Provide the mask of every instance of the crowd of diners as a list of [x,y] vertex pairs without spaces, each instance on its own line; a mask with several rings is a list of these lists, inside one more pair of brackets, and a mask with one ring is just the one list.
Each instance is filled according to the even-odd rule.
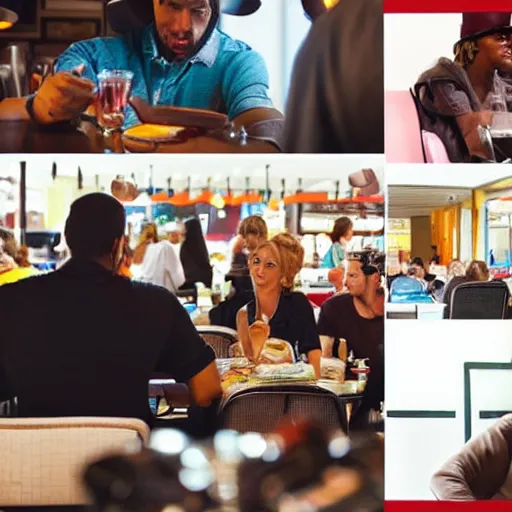
[[[0,400],[17,399],[17,415],[25,417],[104,416],[140,418],[152,426],[156,423],[148,402],[148,381],[156,374],[165,374],[188,386],[190,404],[186,430],[197,435],[209,435],[214,430],[217,407],[222,394],[221,383],[212,348],[204,342],[177,296],[197,283],[211,286],[212,272],[199,220],[185,221],[185,236],[182,244],[174,230],[167,239],[159,240],[152,225],[145,226],[136,247],[130,248],[125,233],[127,226],[125,209],[118,200],[107,194],[94,193],[81,196],[71,206],[64,233],[69,255],[55,272],[32,276],[33,271],[10,231],[0,228],[0,272],[10,264],[11,270],[0,273],[0,279],[11,271],[17,273],[0,290]],[[297,238],[285,231],[269,238],[266,224],[260,216],[250,216],[241,222],[233,252],[231,270],[226,278],[232,282],[232,294],[209,311],[210,324],[236,328],[241,341],[247,329],[259,322],[267,326],[269,337],[287,341],[293,348],[296,358],[312,365],[319,379],[321,357],[339,357],[339,339],[345,339],[355,359],[369,358],[371,371],[362,403],[352,420],[353,427],[367,428],[371,411],[380,410],[384,398],[383,326],[384,294],[381,284],[381,269],[364,253],[345,252],[346,242],[352,237],[352,223],[346,217],[337,220],[331,235],[334,243],[330,251],[339,257],[329,271],[339,291],[322,305],[317,321],[311,304],[304,294],[293,289],[295,280],[304,263],[304,250]],[[244,357],[252,358],[247,344],[241,343]]]
[[[261,55],[244,42],[235,40],[218,28],[223,3],[218,0],[200,0],[196,2],[141,2],[137,0],[118,0],[140,25],[116,37],[103,37],[75,42],[55,60],[52,73],[45,77],[37,90],[27,97],[1,99],[0,104],[0,120],[25,120],[40,125],[65,124],[77,119],[83,112],[94,116],[97,97],[98,74],[105,70],[125,70],[133,73],[132,94],[153,106],[169,106],[212,111],[224,114],[239,128],[244,125],[248,132],[268,144],[289,153],[383,153],[383,115],[382,8],[379,0],[371,0],[361,4],[341,2],[315,20],[296,59],[285,117],[275,108],[269,93],[270,81],[266,64]],[[124,130],[142,122],[133,108],[127,106]],[[225,143],[213,140],[210,147],[218,151],[225,150]],[[358,57],[353,56],[352,49],[355,43],[358,47]]]
[[438,257],[432,259],[429,269],[427,269],[423,259],[419,257],[413,257],[408,264],[403,265],[402,273],[388,277],[388,284],[391,285],[395,279],[400,279],[402,283],[413,280],[421,285],[424,291],[428,294],[437,302],[445,304],[444,314],[444,318],[450,318],[450,306],[453,293],[456,287],[462,283],[475,282],[485,282],[491,280],[491,275],[487,264],[483,261],[475,260],[465,263],[458,259],[452,259],[447,266],[445,272],[440,274],[432,271],[439,262]]

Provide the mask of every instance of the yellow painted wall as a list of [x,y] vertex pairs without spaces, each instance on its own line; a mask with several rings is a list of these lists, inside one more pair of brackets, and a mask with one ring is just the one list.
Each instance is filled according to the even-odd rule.
[[96,191],[94,187],[85,187],[81,191],[78,188],[77,178],[65,177],[58,177],[47,190],[47,197],[46,228],[50,230],[59,230],[63,229],[72,202],[85,194]]

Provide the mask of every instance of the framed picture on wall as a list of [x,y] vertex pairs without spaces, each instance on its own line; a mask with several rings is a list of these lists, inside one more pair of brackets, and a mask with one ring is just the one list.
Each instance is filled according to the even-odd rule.
[[0,31],[0,38],[5,39],[38,39],[41,35],[41,19],[40,15],[41,11],[39,1],[31,0],[25,0],[20,3],[21,8],[19,12],[19,17],[17,22],[9,29]]
[[87,19],[79,18],[69,18],[60,17],[56,18],[43,18],[43,38],[48,42],[56,42],[69,43],[101,36],[101,20],[97,18],[91,18]]
[[45,11],[65,11],[69,12],[73,11],[82,12],[88,11],[93,12],[101,12],[103,8],[103,4],[102,0],[42,0],[43,5],[42,6]]

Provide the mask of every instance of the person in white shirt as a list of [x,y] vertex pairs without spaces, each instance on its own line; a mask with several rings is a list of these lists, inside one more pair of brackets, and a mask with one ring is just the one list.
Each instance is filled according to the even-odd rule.
[[172,293],[176,294],[178,290],[185,282],[185,276],[182,264],[172,244],[167,240],[163,240],[156,243],[151,243],[147,245],[143,260],[138,273],[138,280],[151,283],[165,288]]

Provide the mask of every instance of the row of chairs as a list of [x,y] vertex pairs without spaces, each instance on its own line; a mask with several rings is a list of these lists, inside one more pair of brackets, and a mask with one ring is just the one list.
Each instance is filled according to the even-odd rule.
[[[134,419],[100,418],[0,418],[0,445],[4,454],[0,470],[0,506],[39,506],[80,505],[88,502],[80,484],[80,473],[88,462],[111,451],[118,450],[128,442],[147,442],[150,430],[144,422]],[[294,385],[263,386],[246,389],[232,395],[222,406],[220,422],[223,428],[245,432],[271,433],[285,416],[294,421],[307,417],[328,428],[339,429],[348,432],[347,414],[336,394],[316,386]],[[197,328],[203,339],[212,346],[218,359],[230,357],[230,347],[237,342],[237,331],[217,326],[202,326]]]
[[[128,443],[147,443],[149,436],[149,429],[145,423],[136,419],[108,418],[2,418],[0,422],[0,445],[2,449],[2,462],[0,466],[0,505],[12,507],[78,505],[88,503],[81,485],[81,474],[88,463],[111,452],[119,452]],[[334,393],[314,386],[287,386],[258,387],[240,391],[227,400],[221,411],[221,424],[225,429],[266,434],[274,430],[285,416],[293,422],[306,418],[314,420],[326,428],[348,430],[346,411]]]

